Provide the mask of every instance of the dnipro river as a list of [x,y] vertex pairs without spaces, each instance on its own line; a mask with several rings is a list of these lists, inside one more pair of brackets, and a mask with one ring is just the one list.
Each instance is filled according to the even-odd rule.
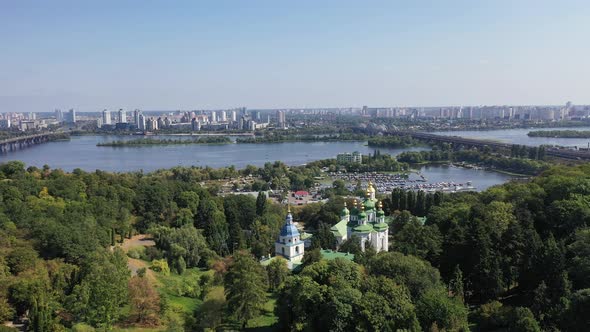
[[529,131],[568,130],[589,131],[590,127],[564,127],[560,128],[541,128],[519,129],[490,130],[443,131],[431,132],[434,134],[453,136],[457,136],[469,138],[475,138],[500,141],[500,142],[531,146],[550,145],[588,147],[590,139],[576,138],[558,138],[536,137],[530,137],[526,135]]
[[[264,163],[279,160],[289,165],[300,165],[319,159],[335,158],[338,153],[358,151],[365,155],[371,153],[375,150],[367,146],[365,142],[316,142],[310,143],[296,142],[263,144],[187,145],[158,145],[134,147],[97,147],[96,143],[139,138],[135,136],[72,136],[70,141],[59,141],[46,143],[6,154],[0,155],[0,162],[15,160],[23,161],[27,166],[31,165],[41,167],[46,164],[53,168],[60,168],[68,172],[78,168],[88,171],[100,170],[116,172],[139,171],[149,172],[154,170],[179,166],[209,166],[214,168],[233,165],[237,168],[242,168],[249,164],[261,167]],[[445,166],[424,166],[419,171],[431,182],[448,182],[463,183],[470,181],[477,190],[483,190],[491,186],[508,181],[511,177],[504,174],[482,170],[467,169]],[[428,148],[413,147],[405,149],[391,149],[379,148],[380,152],[396,155],[404,151],[420,151]],[[159,136],[156,138],[171,138],[166,136]]]

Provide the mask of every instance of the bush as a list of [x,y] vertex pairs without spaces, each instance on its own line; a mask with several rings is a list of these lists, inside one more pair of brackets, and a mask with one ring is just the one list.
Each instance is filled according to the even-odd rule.
[[181,297],[199,298],[201,294],[201,290],[200,286],[198,282],[199,281],[197,276],[186,277],[181,279],[182,280],[176,279],[169,281],[169,289],[173,291],[174,295]]
[[159,260],[153,260],[150,268],[154,271],[163,273],[165,275],[169,275],[170,273],[170,269],[168,263],[165,259],[161,259]]
[[145,256],[144,254],[146,250],[144,246],[139,246],[131,248],[130,248],[128,252],[127,251],[127,256],[134,259],[140,259],[144,257]]
[[481,305],[473,314],[473,319],[476,323],[479,330],[494,330],[502,328],[508,327],[510,319],[511,308],[505,307],[498,301],[495,301]]
[[149,246],[151,247],[144,247],[145,249],[141,258],[142,259],[148,261],[158,260],[163,258],[164,257],[162,251],[157,248],[153,246]]
[[144,267],[140,268],[136,271],[137,275],[137,276],[142,277],[144,277],[146,274],[146,269],[147,268]]

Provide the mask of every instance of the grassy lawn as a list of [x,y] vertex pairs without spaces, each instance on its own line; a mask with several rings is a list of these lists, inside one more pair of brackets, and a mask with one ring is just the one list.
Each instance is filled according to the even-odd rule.
[[[152,279],[156,288],[162,297],[165,297],[168,301],[169,310],[178,313],[182,313],[192,316],[195,312],[204,302],[200,299],[201,291],[199,285],[200,276],[207,274],[213,276],[214,272],[211,270],[203,270],[196,268],[191,268],[186,270],[182,276],[171,272],[168,276],[160,272],[151,271]],[[249,321],[247,325],[247,330],[252,331],[278,331],[277,323],[279,318],[274,315],[274,310],[276,303],[276,299],[271,293],[267,293],[267,299],[260,316]],[[206,294],[205,301],[214,300],[218,300],[223,304],[225,300],[224,288],[221,284],[210,288]],[[147,332],[164,331],[166,328],[163,326],[155,328],[129,327],[118,327],[114,331],[127,332]],[[240,328],[231,319],[225,322],[219,327]],[[150,262],[144,262],[149,266]],[[123,310],[128,311],[128,307]]]
[[[198,299],[199,291],[198,284],[200,276],[206,273],[213,273],[213,271],[203,271],[197,268],[191,268],[186,270],[182,276],[171,272],[169,276],[162,273],[155,273],[157,281],[157,287],[161,295],[167,298],[170,306],[183,312],[192,315],[197,308],[202,304],[202,300]],[[194,291],[194,294],[189,294]]]
[[276,299],[271,293],[267,293],[267,301],[264,306],[263,310],[260,316],[256,318],[250,320],[247,325],[247,329],[253,331],[278,331],[277,322],[278,324],[278,317],[274,314],[274,310],[276,303]]

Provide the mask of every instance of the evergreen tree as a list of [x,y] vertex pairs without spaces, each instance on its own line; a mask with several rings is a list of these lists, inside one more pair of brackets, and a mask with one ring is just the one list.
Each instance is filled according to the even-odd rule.
[[415,214],[419,216],[425,216],[427,210],[426,207],[426,200],[425,193],[423,190],[419,190],[417,194],[416,199],[415,210]]
[[502,292],[504,287],[503,278],[500,262],[501,254],[495,250],[493,242],[486,226],[481,220],[477,219],[471,221],[469,232],[471,260],[473,267],[468,277],[469,283],[474,286],[471,290],[473,299],[481,303],[494,299]]
[[240,250],[245,249],[247,244],[246,239],[244,232],[239,223],[235,223],[237,224],[229,225],[229,244],[228,242],[230,253],[232,253],[236,250]]
[[397,210],[401,210],[401,200],[402,190],[398,188],[394,188],[392,191],[391,197],[392,209],[393,211]]
[[433,193],[430,193],[426,194],[426,201],[425,205],[426,205],[425,209],[425,213],[426,215],[429,211],[430,213],[431,208],[434,204],[434,195]]
[[413,213],[411,214],[416,214],[416,192],[412,190],[408,190],[407,193],[407,210],[408,210]]
[[286,279],[289,274],[289,270],[287,265],[287,261],[281,257],[275,257],[266,268],[268,276],[269,284],[270,291],[276,291],[283,283]]
[[205,236],[209,244],[210,248],[214,250],[217,254],[222,255],[226,255],[229,251],[229,244],[228,246],[229,232],[228,225],[225,219],[225,216],[222,211],[215,210],[210,221],[205,227]]
[[444,200],[444,194],[440,191],[436,191],[434,194],[434,206],[440,206]]
[[244,329],[247,321],[258,316],[266,300],[267,277],[263,268],[248,252],[240,251],[234,254],[233,260],[224,279],[224,283],[228,309],[231,314],[239,321]]
[[318,230],[316,234],[312,238],[312,247],[316,248],[329,249],[336,249],[336,239],[332,233],[330,225],[322,222],[320,222],[318,226]]
[[408,203],[408,195],[407,197],[408,191],[401,191],[400,196],[399,210],[401,211],[405,210],[409,210]]
[[508,227],[507,231],[502,236],[502,242],[503,244],[500,248],[502,255],[502,265],[504,284],[510,289],[517,281],[519,277],[519,272],[521,269],[523,261],[524,240],[521,225],[517,222],[511,222]]
[[256,201],[256,215],[261,216],[262,216],[265,210],[267,198],[265,194],[261,191],[258,194]]
[[218,210],[217,204],[210,198],[204,198],[200,200],[198,209],[197,214],[195,220],[195,227],[202,229],[204,229],[212,222],[214,213]]
[[32,331],[37,332],[53,332],[52,316],[51,311],[49,305],[47,301],[45,292],[42,292],[37,295],[33,301],[33,306],[30,315],[31,323],[30,327]]

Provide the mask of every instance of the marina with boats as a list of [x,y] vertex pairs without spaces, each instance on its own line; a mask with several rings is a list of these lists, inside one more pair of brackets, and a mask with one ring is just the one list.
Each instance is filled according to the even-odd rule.
[[349,190],[354,190],[360,182],[361,186],[366,186],[370,181],[379,192],[386,193],[390,193],[393,189],[398,188],[409,190],[432,192],[438,191],[449,192],[472,191],[478,190],[473,185],[471,181],[460,182],[450,181],[442,181],[430,182],[424,175],[419,172],[401,173],[380,173],[376,172],[354,173],[332,172],[328,175],[333,179],[339,179],[345,181]]

